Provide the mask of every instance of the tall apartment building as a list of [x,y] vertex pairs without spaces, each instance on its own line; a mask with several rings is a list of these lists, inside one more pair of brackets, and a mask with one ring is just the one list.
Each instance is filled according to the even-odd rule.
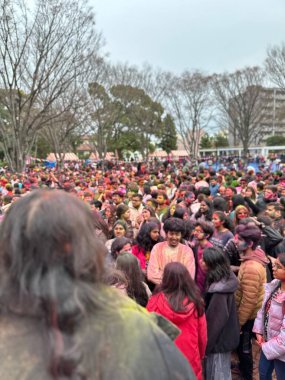
[[[257,146],[266,144],[266,140],[268,137],[276,135],[285,136],[285,92],[279,89],[271,88],[261,88],[259,95],[259,109],[262,109],[260,116],[253,126],[256,132],[251,144]],[[229,132],[228,137],[230,146],[240,146],[240,139],[237,132],[234,128],[229,128]]]

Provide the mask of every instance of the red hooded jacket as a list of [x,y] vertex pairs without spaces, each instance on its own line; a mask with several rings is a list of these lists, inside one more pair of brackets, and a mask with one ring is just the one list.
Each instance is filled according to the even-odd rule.
[[146,309],[151,312],[155,312],[165,317],[177,326],[181,330],[181,334],[175,339],[175,343],[188,360],[189,361],[198,380],[203,380],[202,371],[202,360],[204,356],[207,343],[207,330],[205,314],[203,314],[200,318],[193,303],[191,303],[187,306],[187,310],[183,312],[176,312],[172,310],[164,294],[161,292],[150,298]]

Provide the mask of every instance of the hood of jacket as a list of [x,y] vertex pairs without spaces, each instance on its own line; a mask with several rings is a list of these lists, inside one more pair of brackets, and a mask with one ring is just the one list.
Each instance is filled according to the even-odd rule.
[[238,286],[238,280],[234,273],[232,272],[231,271],[230,276],[228,279],[224,279],[218,282],[212,283],[208,289],[208,293],[233,293],[237,290]]
[[263,250],[259,247],[257,247],[250,255],[246,255],[241,257],[241,261],[243,262],[251,260],[258,262],[264,266],[266,266],[269,262],[269,260],[266,256]]
[[156,312],[162,315],[169,320],[175,324],[183,323],[183,321],[187,320],[195,311],[195,304],[191,303],[187,305],[184,311],[178,311],[180,312],[175,311],[171,308],[169,303],[165,295],[161,292],[156,295],[156,304],[157,308]]

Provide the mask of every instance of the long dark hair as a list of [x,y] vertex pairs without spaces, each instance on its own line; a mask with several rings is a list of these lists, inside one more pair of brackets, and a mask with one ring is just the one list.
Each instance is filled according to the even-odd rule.
[[212,202],[213,206],[213,214],[216,211],[228,212],[228,206],[226,201],[223,197],[217,196],[219,197],[215,197]]
[[[44,319],[47,330],[48,342],[50,356],[49,371],[53,379],[66,378],[88,379],[88,375],[82,367],[84,356],[84,350],[77,333],[88,314],[93,313],[100,308],[102,304],[96,295],[95,284],[99,284],[104,273],[104,262],[105,248],[103,244],[94,233],[94,220],[91,212],[82,201],[63,191],[40,190],[33,192],[14,203],[9,210],[1,227],[0,233],[1,303],[6,313],[11,313],[15,305],[22,315],[30,315],[31,311],[37,316]],[[62,343],[58,345],[59,338]]]
[[109,238],[109,230],[108,225],[104,220],[101,214],[101,213],[96,210],[92,210],[93,218],[94,225],[95,231],[100,238],[100,233],[102,233],[104,242]]
[[125,245],[130,244],[132,243],[131,239],[127,238],[123,236],[124,237],[119,237],[115,238],[111,246],[111,250],[110,248],[112,258],[115,260],[117,259],[118,255]]
[[121,219],[120,219],[116,221],[113,226],[112,234],[113,238],[115,237],[114,232],[115,228],[117,225],[121,225],[124,229],[125,231],[125,235],[127,234],[128,230],[128,226],[126,222],[127,221],[125,221]]
[[123,253],[118,256],[116,263],[116,268],[122,271],[126,276],[128,281],[127,292],[128,296],[136,301],[140,305],[145,307],[148,301],[148,297],[145,286],[143,283],[143,275],[138,259],[133,255],[129,253]]
[[[114,224],[116,220],[116,206],[111,204],[107,204],[109,205],[106,205],[105,209],[101,211],[102,216],[108,227],[108,238],[112,238],[112,231]],[[109,208],[111,215],[107,218],[105,213],[107,208],[108,210]]]
[[[278,253],[278,258],[280,262],[284,267],[285,265],[285,253],[280,253],[279,255]],[[281,282],[279,279],[278,282],[276,286],[272,289],[271,294],[271,295],[281,286]],[[285,305],[284,307],[283,305],[283,311],[285,307]],[[284,303],[282,304],[284,305]]]
[[206,281],[208,286],[215,282],[218,282],[224,279],[229,279],[231,271],[230,266],[227,260],[221,249],[217,247],[207,247],[203,252],[203,260],[207,266],[207,272]]
[[208,207],[208,210],[204,213],[201,212],[201,209],[199,209],[195,215],[195,218],[196,220],[202,218],[200,217],[204,216],[205,220],[210,221],[212,220],[213,206],[212,201],[206,198],[205,198],[200,202],[205,202]]
[[145,209],[149,211],[150,215],[150,217],[156,217],[155,210],[154,211],[153,207],[146,205],[145,204],[144,209]]
[[189,272],[186,267],[182,264],[178,262],[174,262],[166,264],[163,274],[162,283],[156,289],[154,293],[163,292],[167,298],[170,306],[175,312],[182,312],[187,310],[187,306],[192,302],[195,306],[200,317],[204,311],[204,306],[203,301],[200,295],[199,290],[191,277]]
[[129,209],[129,207],[127,205],[123,204],[119,204],[116,209],[116,215],[118,220],[124,220],[123,217],[124,213],[128,211]]
[[217,215],[220,221],[223,222],[223,226],[232,232],[234,231],[234,229],[233,224],[232,224],[230,219],[228,218],[224,212],[220,211],[213,211],[213,215]]
[[232,201],[232,209],[234,210],[237,208],[235,207],[241,206],[245,206],[247,209],[245,200],[243,196],[239,194],[235,194],[234,196],[233,194]]
[[144,224],[143,224],[140,229],[137,236],[136,240],[136,244],[143,249],[144,252],[151,251],[154,245],[159,242],[163,241],[163,239],[160,235],[157,241],[152,240],[150,234],[152,230],[156,229],[160,230],[160,224],[158,223],[152,222],[148,222]]

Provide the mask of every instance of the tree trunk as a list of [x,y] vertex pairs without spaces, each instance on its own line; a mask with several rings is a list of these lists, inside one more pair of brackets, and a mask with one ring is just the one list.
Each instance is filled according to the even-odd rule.
[[21,173],[25,170],[27,154],[28,154],[25,142],[23,140],[21,141],[20,137],[16,136],[14,138],[13,146],[10,148],[5,147],[5,144],[3,144],[4,148],[5,159],[6,159],[10,169],[13,172]]
[[248,163],[248,158],[249,148],[248,150],[249,146],[248,141],[247,139],[243,140],[242,141],[243,148],[244,160],[246,166]]

